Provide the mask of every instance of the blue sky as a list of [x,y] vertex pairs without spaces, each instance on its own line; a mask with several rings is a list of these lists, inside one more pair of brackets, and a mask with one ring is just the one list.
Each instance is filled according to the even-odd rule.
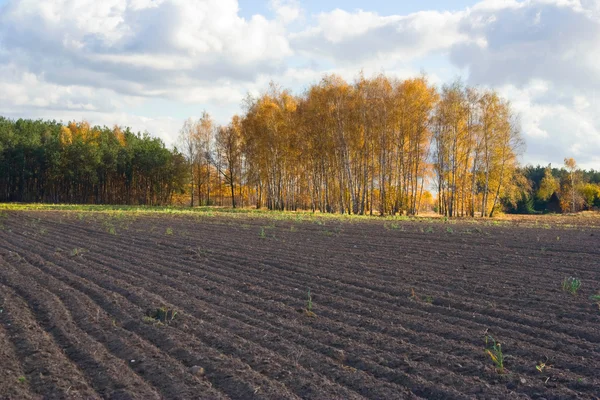
[[362,70],[367,76],[382,72],[394,77],[407,78],[425,72],[436,86],[460,78],[468,84],[494,89],[511,101],[520,118],[527,149],[522,161],[535,164],[561,164],[564,157],[574,157],[583,167],[600,169],[600,13],[599,0],[509,0],[453,1],[431,0],[414,1],[300,0],[102,0],[0,0],[0,115],[16,118],[48,118],[66,121],[85,119],[95,124],[124,125],[158,136],[172,145],[184,120],[208,111],[218,123],[226,124],[233,114],[240,112],[240,103],[247,93],[260,94],[272,80],[298,93],[327,73],[336,73],[350,81]]
[[[372,0],[368,1],[350,0],[343,1],[335,0],[306,0],[298,2],[307,13],[317,13],[330,11],[339,8],[351,11],[359,9],[374,11],[382,15],[389,15],[400,14],[404,15],[425,10],[445,10],[452,11],[461,10],[471,6],[477,3],[477,1],[465,0],[432,0],[410,1],[402,0],[398,1],[382,0]],[[268,1],[255,1],[239,0],[240,16],[249,17],[257,13],[263,15],[272,14],[272,8]],[[0,3],[5,0],[0,0]]]

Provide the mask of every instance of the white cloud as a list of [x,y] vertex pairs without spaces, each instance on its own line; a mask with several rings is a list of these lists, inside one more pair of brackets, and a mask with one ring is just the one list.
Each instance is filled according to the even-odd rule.
[[352,13],[339,9],[317,15],[317,24],[297,34],[292,35],[292,45],[305,54],[318,57],[326,57],[337,62],[354,63],[372,59],[401,60],[407,61],[440,50],[448,49],[457,42],[468,41],[469,37],[459,32],[459,22],[464,13],[425,11],[403,16],[381,16],[376,13],[359,10]]
[[600,16],[597,3],[574,0],[528,0],[524,2],[488,0],[475,7],[462,19],[460,31],[472,38],[479,38],[480,42],[474,41],[459,43],[451,49],[451,59],[459,67],[468,69],[471,82],[493,85],[512,83],[519,85],[525,85],[533,79],[542,79],[550,81],[556,85],[574,88],[600,87]]
[[[523,131],[528,144],[525,162],[560,163],[565,156],[574,155],[582,166],[600,168],[600,122],[597,94],[600,90],[600,0],[485,0],[459,12],[426,11],[403,15],[382,15],[375,10],[335,10],[308,16],[298,0],[268,0],[273,17],[256,14],[249,18],[240,17],[238,0],[9,0],[0,11],[0,115],[71,120],[87,119],[94,123],[131,125],[135,130],[147,130],[171,143],[185,117],[173,111],[178,105],[194,114],[205,108],[223,122],[236,110],[247,92],[260,93],[271,79],[299,93],[307,84],[318,82],[324,73],[336,73],[351,81],[361,69],[368,76],[381,72],[402,78],[418,74],[422,68],[437,85],[460,74],[470,84],[496,88],[511,101],[515,110],[521,114]],[[157,105],[162,102],[169,105],[164,111]]]
[[[230,80],[251,81],[260,73],[280,69],[284,59],[292,54],[285,32],[285,24],[278,20],[268,20],[258,14],[247,20],[238,16],[238,5],[236,0],[182,0],[132,1],[108,0],[100,2],[94,0],[14,1],[8,3],[0,16],[0,63],[8,61],[18,63],[36,75],[44,74],[46,81],[62,85],[75,83],[84,86],[109,88],[118,93],[145,96],[168,92],[171,87],[173,96],[180,92],[177,82],[185,81],[187,86],[192,80],[197,87],[208,87],[225,77]],[[283,13],[289,17],[291,6],[282,7]]]
[[271,0],[271,8],[276,12],[277,18],[283,22],[283,23],[288,24],[297,20],[302,16],[302,10],[296,0]]
[[512,100],[512,109],[521,116],[523,134],[527,142],[527,155],[525,161],[535,164],[545,165],[551,162],[555,165],[560,165],[565,157],[575,157],[580,165],[586,168],[598,168],[597,160],[600,153],[600,117],[597,113],[597,105],[593,99],[583,95],[561,90],[552,83],[547,81],[536,80],[523,87],[518,87],[512,84],[504,85],[498,88],[501,95]]

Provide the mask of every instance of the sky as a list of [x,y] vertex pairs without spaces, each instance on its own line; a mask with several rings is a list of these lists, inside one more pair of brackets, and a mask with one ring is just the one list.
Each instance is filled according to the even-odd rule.
[[128,126],[137,131],[147,131],[173,146],[184,120],[200,116],[205,109],[219,124],[226,124],[234,114],[242,112],[241,103],[248,93],[256,95],[264,91],[271,80],[299,94],[325,74],[336,73],[351,82],[361,70],[367,77],[382,72],[392,77],[409,78],[425,72],[433,84],[440,86],[458,79],[470,85],[494,89],[510,101],[520,120],[526,147],[522,163],[561,166],[565,157],[574,157],[581,167],[600,170],[600,0],[423,0],[417,1],[359,0],[102,0],[0,0],[0,115],[11,118],[37,118],[73,121],[87,120],[93,124]]

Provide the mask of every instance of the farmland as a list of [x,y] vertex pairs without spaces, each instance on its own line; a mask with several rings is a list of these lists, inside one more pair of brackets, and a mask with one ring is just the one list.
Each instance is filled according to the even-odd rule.
[[[0,398],[266,398],[270,399],[519,398],[598,398],[600,394],[600,307],[592,297],[600,293],[600,220],[571,217],[490,222],[450,221],[421,219],[333,218],[288,214],[246,214],[52,210],[7,210],[0,217]],[[502,343],[503,371],[493,361],[490,338]],[[572,294],[562,283],[571,276],[582,284]]]

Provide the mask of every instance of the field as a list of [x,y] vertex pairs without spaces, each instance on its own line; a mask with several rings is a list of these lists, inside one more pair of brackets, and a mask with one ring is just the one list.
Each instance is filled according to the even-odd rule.
[[[593,296],[600,294],[600,230],[596,218],[555,218],[489,222],[363,218],[332,218],[290,214],[186,212],[76,211],[68,210],[0,210],[0,399],[77,398],[144,399],[162,398],[375,399],[418,398],[438,399],[495,398],[596,399],[600,397],[600,306]],[[499,369],[486,349],[493,351],[491,337],[501,343],[504,370]],[[582,287],[572,293],[562,287],[564,278],[579,278]]]

